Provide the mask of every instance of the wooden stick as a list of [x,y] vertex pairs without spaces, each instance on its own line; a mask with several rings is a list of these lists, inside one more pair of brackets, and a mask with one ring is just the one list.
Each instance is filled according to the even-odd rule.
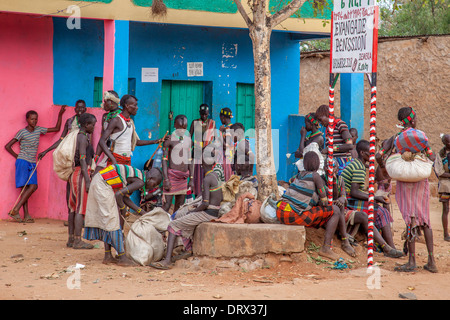
[[169,131],[168,130],[162,139],[162,142],[159,143],[158,146],[154,152],[151,157],[148,161],[149,162],[150,162],[160,147],[161,147],[164,142],[167,135]]

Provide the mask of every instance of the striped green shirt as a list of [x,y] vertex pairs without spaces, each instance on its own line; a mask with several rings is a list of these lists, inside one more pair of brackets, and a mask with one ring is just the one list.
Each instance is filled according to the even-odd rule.
[[341,175],[343,177],[347,194],[350,194],[351,187],[352,183],[356,183],[360,185],[360,191],[364,191],[365,180],[366,176],[366,168],[363,162],[359,159],[355,159],[347,164],[347,165],[342,172]]

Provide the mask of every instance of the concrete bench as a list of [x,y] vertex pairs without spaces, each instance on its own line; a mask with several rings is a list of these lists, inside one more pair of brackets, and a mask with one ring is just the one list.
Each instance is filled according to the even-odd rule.
[[280,224],[267,224],[263,223],[255,224],[230,224],[214,222],[208,222],[198,225],[195,231],[193,242],[193,254],[200,256],[206,256],[218,258],[223,257],[231,258],[236,257],[250,256],[269,253],[283,254],[298,253],[303,251],[306,238],[306,232],[304,226],[292,226]]

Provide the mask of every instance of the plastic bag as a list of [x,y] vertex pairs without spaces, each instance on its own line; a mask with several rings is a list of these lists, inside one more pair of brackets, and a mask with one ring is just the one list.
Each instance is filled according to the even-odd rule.
[[275,224],[279,224],[281,223],[278,219],[276,213],[277,208],[276,207],[276,200],[273,199],[276,198],[272,195],[267,198],[266,198],[261,206],[260,211],[260,219],[265,223]]

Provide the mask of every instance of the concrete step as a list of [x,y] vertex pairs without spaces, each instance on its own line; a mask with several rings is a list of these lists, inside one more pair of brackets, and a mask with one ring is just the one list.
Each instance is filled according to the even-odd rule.
[[199,225],[195,230],[193,242],[193,253],[198,256],[221,257],[225,257],[229,258],[250,256],[269,253],[282,254],[298,253],[303,251],[306,239],[306,232],[304,226],[291,226],[280,224],[267,224],[263,223],[255,224],[230,224],[215,222],[207,222]]

